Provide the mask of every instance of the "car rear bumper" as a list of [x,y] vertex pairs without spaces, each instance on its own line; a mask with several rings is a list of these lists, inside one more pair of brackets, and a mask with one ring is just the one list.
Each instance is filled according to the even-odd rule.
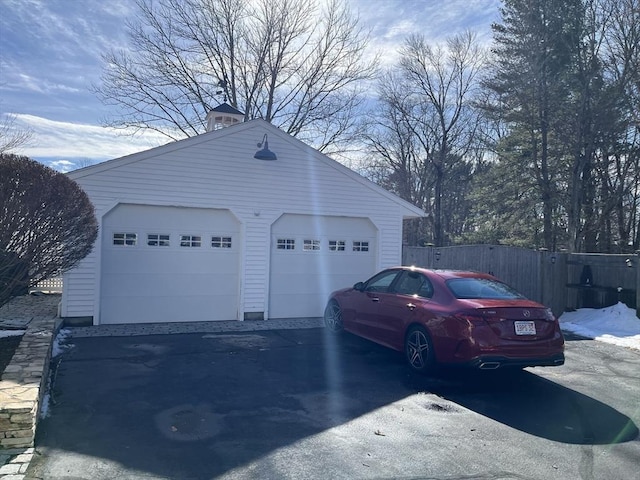
[[565,358],[563,352],[552,356],[540,358],[517,358],[489,355],[491,356],[482,356],[474,358],[467,364],[469,367],[484,370],[493,370],[505,367],[514,367],[518,368],[542,366],[560,366],[564,364]]

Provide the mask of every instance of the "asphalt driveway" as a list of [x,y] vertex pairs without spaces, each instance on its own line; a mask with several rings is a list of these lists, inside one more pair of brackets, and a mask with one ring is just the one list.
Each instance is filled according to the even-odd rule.
[[70,338],[71,348],[55,360],[50,415],[39,424],[35,455],[26,478],[54,480],[105,479],[308,479],[319,478],[538,479],[635,479],[640,465],[640,352],[588,340],[568,340],[566,366],[529,369],[517,375],[443,373],[436,377],[420,377],[409,372],[399,354],[347,334],[337,341],[322,328],[249,332],[90,338]]

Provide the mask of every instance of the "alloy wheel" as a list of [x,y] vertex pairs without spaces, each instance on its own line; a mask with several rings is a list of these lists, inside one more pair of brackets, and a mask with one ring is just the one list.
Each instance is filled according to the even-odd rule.
[[425,372],[430,366],[430,360],[431,354],[430,343],[426,333],[420,328],[412,329],[407,336],[405,350],[408,363],[413,369],[419,372]]
[[324,317],[325,324],[328,329],[333,332],[338,332],[342,331],[343,327],[342,320],[342,315],[340,307],[335,300],[330,301],[325,310]]

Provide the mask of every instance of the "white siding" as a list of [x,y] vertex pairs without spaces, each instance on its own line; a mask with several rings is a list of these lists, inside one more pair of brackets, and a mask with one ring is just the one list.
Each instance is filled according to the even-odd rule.
[[[101,222],[103,213],[121,203],[228,209],[234,211],[242,224],[244,241],[241,264],[242,286],[240,312],[264,311],[267,303],[270,233],[269,225],[282,213],[359,217],[371,217],[379,230],[378,267],[401,263],[402,217],[420,216],[420,211],[342,166],[263,121],[252,121],[77,171],[68,175],[81,185],[91,198]],[[62,311],[65,316],[95,316],[99,273],[99,253],[95,251],[65,278],[70,288]],[[278,155],[277,161],[260,161],[252,157],[264,133],[268,133],[270,149]]]
[[[63,275],[64,287],[61,308],[61,317],[90,317],[94,315],[94,301],[97,295],[96,291],[97,287],[96,276],[98,271],[96,259],[97,255],[95,246],[91,253],[75,266],[73,270]],[[100,235],[99,233],[96,245],[100,245]]]
[[400,265],[402,260],[402,219],[399,215],[382,217],[377,215],[372,218],[373,223],[376,225],[380,232],[380,247],[379,251],[380,259],[378,269]]

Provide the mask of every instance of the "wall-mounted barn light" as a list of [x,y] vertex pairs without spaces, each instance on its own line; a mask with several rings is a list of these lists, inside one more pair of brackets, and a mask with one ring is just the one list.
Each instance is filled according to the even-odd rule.
[[265,133],[262,141],[256,145],[262,150],[258,150],[253,157],[260,160],[266,160],[268,161],[277,160],[277,155],[268,148],[268,143],[267,134]]

